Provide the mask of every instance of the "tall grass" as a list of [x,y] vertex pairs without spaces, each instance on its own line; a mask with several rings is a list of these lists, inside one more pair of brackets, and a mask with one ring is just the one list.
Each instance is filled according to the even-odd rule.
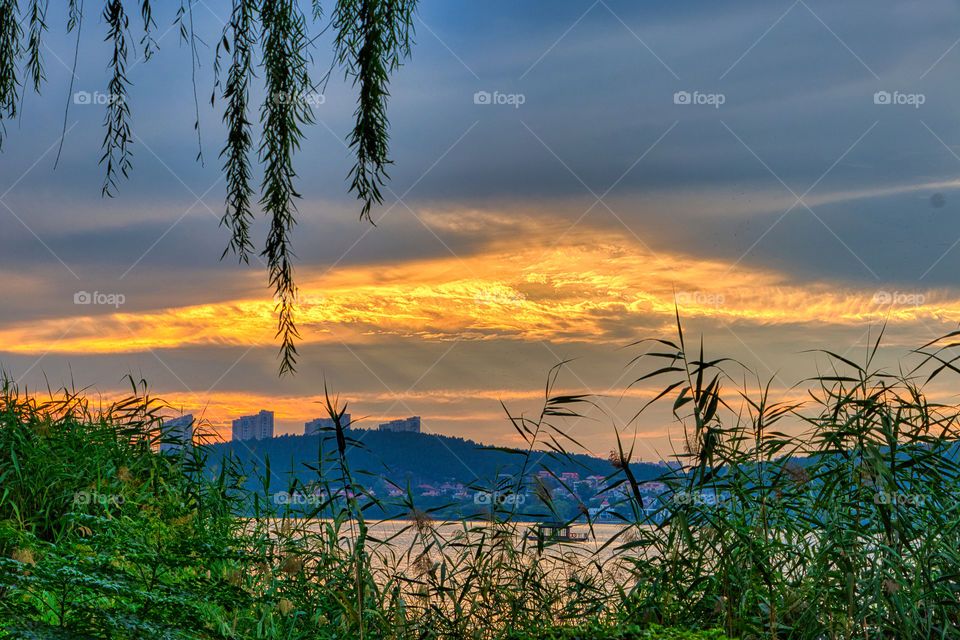
[[[658,341],[659,350],[646,353],[640,360],[660,361],[643,379],[664,379],[663,401],[672,401],[673,412],[686,427],[687,443],[682,467],[664,479],[673,489],[669,503],[661,505],[663,520],[641,543],[655,552],[633,562],[640,587],[622,601],[632,617],[648,617],[670,623],[719,623],[732,635],[747,637],[806,638],[954,637],[960,634],[960,516],[960,454],[957,407],[930,402],[922,386],[945,372],[955,371],[952,336],[929,344],[913,354],[919,361],[909,372],[886,373],[873,367],[880,340],[871,347],[863,364],[831,352],[823,352],[830,361],[830,370],[805,382],[808,401],[797,404],[771,402],[769,383],[752,395],[740,388],[730,397],[722,392],[731,361],[705,358],[702,346],[691,354],[680,329],[678,341]],[[778,429],[786,419],[805,427],[788,434]]]
[[[668,403],[685,435],[684,449],[662,479],[671,490],[652,499],[630,470],[633,451],[618,439],[605,489],[622,489],[620,530],[594,555],[557,541],[528,538],[521,517],[560,518],[554,495],[567,492],[559,478],[549,485],[533,474],[581,447],[567,434],[566,421],[600,409],[589,395],[556,392],[559,366],[550,371],[539,415],[506,415],[527,446],[514,450],[517,472],[474,485],[481,490],[536,494],[537,504],[499,503],[480,521],[465,513],[459,521],[437,522],[410,493],[388,505],[365,487],[366,473],[349,468],[349,449],[364,446],[359,431],[344,423],[347,407],[328,395],[325,403],[335,426],[319,442],[312,484],[277,476],[270,463],[249,469],[201,444],[158,453],[155,445],[176,438],[160,426],[165,407],[136,383],[128,400],[96,408],[82,394],[66,390],[41,401],[3,382],[0,412],[0,637],[239,638],[490,638],[534,632],[546,626],[667,625],[680,628],[723,628],[731,638],[827,638],[952,637],[960,635],[960,519],[957,507],[960,473],[956,407],[931,402],[924,394],[925,383],[956,370],[953,335],[910,354],[917,366],[891,375],[874,367],[879,340],[862,364],[828,351],[829,371],[804,382],[805,402],[774,402],[770,383],[745,388],[743,370],[735,361],[706,357],[702,344],[690,350],[678,322],[678,338],[639,344],[637,383],[662,382],[655,403]],[[391,529],[368,521],[365,514],[372,509],[404,513]],[[277,498],[285,492],[321,496],[307,505]],[[259,472],[261,491],[249,492],[246,476]]]
[[[548,552],[517,535],[509,513],[499,513],[488,523],[461,522],[456,529],[437,523],[408,496],[398,504],[409,517],[388,539],[371,535],[364,513],[377,501],[348,466],[347,448],[363,446],[342,423],[345,407],[328,397],[328,410],[336,424],[333,439],[320,439],[314,484],[326,497],[311,505],[284,503],[276,495],[304,490],[297,482],[278,478],[269,466],[244,469],[235,459],[212,459],[212,450],[202,444],[159,453],[156,444],[176,442],[176,435],[163,430],[161,415],[168,409],[136,383],[129,398],[101,408],[76,391],[64,390],[42,401],[3,381],[0,404],[0,638],[481,638],[538,627],[546,621],[601,622],[609,617],[587,591],[575,599],[566,583],[551,578],[550,563],[539,562]],[[260,473],[261,492],[249,492],[245,480],[249,473]],[[409,531],[416,533],[406,548],[391,544]]]

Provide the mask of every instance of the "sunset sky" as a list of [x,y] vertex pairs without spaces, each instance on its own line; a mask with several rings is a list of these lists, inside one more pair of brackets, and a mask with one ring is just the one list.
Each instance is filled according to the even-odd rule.
[[[295,240],[302,340],[299,374],[279,379],[273,298],[262,263],[218,259],[229,238],[218,222],[224,208],[222,101],[210,108],[213,50],[230,7],[215,0],[196,4],[194,19],[205,40],[198,77],[203,165],[198,156],[189,52],[167,15],[158,15],[160,51],[151,61],[131,63],[135,169],[115,199],[100,198],[103,105],[70,104],[63,155],[54,171],[74,46],[57,17],[45,56],[49,83],[40,97],[28,93],[20,121],[7,123],[0,168],[0,367],[28,389],[74,385],[111,399],[128,392],[124,374],[148,380],[153,393],[229,434],[229,419],[265,408],[277,412],[277,433],[302,433],[304,421],[319,416],[324,379],[364,427],[405,415],[422,415],[424,430],[499,444],[518,443],[500,403],[517,412],[537,410],[550,366],[573,358],[558,380],[563,390],[596,393],[606,414],[566,424],[593,453],[609,452],[619,427],[643,460],[669,453],[681,431],[665,407],[627,422],[656,386],[627,386],[650,368],[626,366],[643,349],[634,340],[674,337],[676,307],[692,342],[703,336],[708,353],[738,358],[782,399],[803,395],[793,386],[824,367],[827,359],[805,350],[826,348],[862,361],[866,345],[887,324],[885,363],[952,329],[960,319],[960,6],[952,2],[637,2],[628,0],[457,3],[422,0],[413,56],[391,83],[392,177],[373,225],[359,221],[359,206],[346,192],[354,92],[336,73],[325,89],[297,164],[302,198]],[[97,20],[87,22],[73,91],[106,93],[108,52]],[[319,38],[314,53],[318,78],[330,63],[329,41]],[[77,292],[97,292],[105,304],[74,304]],[[254,241],[262,248],[266,228],[261,217]],[[955,399],[947,385],[931,389],[945,399]]]

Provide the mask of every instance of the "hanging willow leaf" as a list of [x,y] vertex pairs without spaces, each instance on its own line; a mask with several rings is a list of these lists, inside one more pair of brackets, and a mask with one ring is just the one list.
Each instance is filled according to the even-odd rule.
[[104,125],[105,133],[102,146],[103,152],[101,163],[106,162],[106,176],[102,188],[102,196],[113,196],[117,188],[118,174],[126,179],[132,164],[130,113],[127,97],[127,89],[130,83],[126,75],[127,51],[126,36],[129,21],[121,0],[110,0],[103,11],[103,19],[108,25],[108,34],[106,40],[113,43],[113,52],[109,67],[112,73],[108,86],[108,100]]
[[295,342],[299,337],[294,320],[296,288],[293,276],[291,233],[295,223],[296,201],[300,196],[295,187],[293,159],[303,137],[301,125],[312,122],[312,114],[308,101],[303,99],[306,89],[310,86],[304,49],[307,38],[305,32],[305,19],[291,0],[267,0],[261,9],[263,61],[267,95],[261,110],[262,136],[259,150],[265,173],[260,203],[271,221],[266,247],[262,253],[267,259],[270,281],[277,295],[278,326],[277,335],[281,340],[281,374],[294,372],[297,354]]
[[[222,258],[231,253],[247,264],[255,246],[251,237],[256,189],[253,183],[254,162],[259,163],[264,173],[257,203],[271,222],[262,253],[277,301],[280,373],[294,372],[298,334],[294,320],[295,285],[293,264],[292,237],[297,215],[294,159],[304,137],[303,128],[314,121],[310,106],[310,45],[329,27],[334,33],[332,58],[358,92],[354,123],[348,139],[356,161],[348,173],[349,189],[361,203],[360,218],[370,221],[372,208],[383,201],[381,189],[388,179],[389,145],[387,110],[389,77],[410,53],[416,0],[336,0],[327,23],[313,36],[307,31],[324,17],[321,0],[232,0],[232,13],[216,48],[213,102],[222,97],[226,138],[220,155],[228,189],[221,223],[231,234]],[[106,29],[105,40],[112,46],[101,158],[106,173],[100,193],[112,197],[132,167],[132,133],[128,75],[129,0],[106,0],[101,16]],[[4,138],[6,121],[16,117],[24,80],[18,75],[22,69],[37,92],[45,80],[42,51],[50,0],[26,0],[22,12],[16,0],[0,0],[0,146]],[[196,83],[200,37],[193,29],[193,0],[181,0],[172,21],[190,50],[192,83],[198,141],[200,117]],[[65,137],[80,44],[81,23],[85,17],[82,0],[68,0],[66,16],[67,34],[76,30],[76,46],[63,128]],[[154,6],[149,0],[135,2],[143,25],[138,47],[147,61],[156,54]],[[255,161],[251,98],[258,54],[266,97],[259,109],[260,134]],[[227,55],[228,70],[221,86],[219,74],[220,55]],[[29,32],[24,43],[24,24]],[[197,157],[202,163],[202,148]]]
[[226,174],[227,190],[226,210],[220,224],[231,229],[231,238],[221,257],[225,257],[230,252],[236,253],[240,262],[247,263],[254,247],[250,239],[250,227],[254,217],[250,205],[254,192],[251,182],[251,168],[250,155],[252,147],[251,124],[247,116],[250,86],[253,76],[253,48],[257,42],[254,27],[256,7],[248,2],[234,0],[231,20],[228,27],[230,39],[225,34],[221,43],[233,52],[222,97],[228,102],[222,119],[228,128],[226,144],[220,154],[225,160],[223,169]]
[[381,187],[389,177],[385,169],[391,162],[388,157],[389,124],[386,113],[389,75],[410,52],[412,19],[416,3],[410,0],[340,0],[337,4],[332,23],[337,32],[336,45],[337,62],[345,68],[346,77],[359,89],[358,105],[355,114],[355,126],[349,137],[349,144],[356,154],[356,162],[350,172],[351,184],[350,189],[362,202],[361,219],[371,220],[370,211],[374,205],[382,203]]
[[143,35],[141,39],[141,45],[143,48],[145,60],[149,60],[152,55],[156,51],[157,45],[152,36],[152,30],[156,25],[153,16],[152,7],[149,0],[142,0],[141,5],[141,15],[143,23]]
[[43,32],[47,31],[46,14],[48,5],[47,0],[30,0],[29,9],[29,31],[27,67],[35,91],[39,92],[41,83],[46,79],[43,68],[43,60],[41,52],[41,41]]
[[20,40],[22,33],[19,23],[18,9],[16,0],[0,0],[0,145],[5,134],[5,121],[14,118],[17,112],[17,105],[21,83],[17,75],[17,63],[21,53],[21,44]]

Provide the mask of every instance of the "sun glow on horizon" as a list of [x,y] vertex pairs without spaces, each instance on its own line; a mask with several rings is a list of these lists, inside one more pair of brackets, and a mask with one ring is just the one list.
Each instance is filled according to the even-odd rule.
[[[469,256],[428,259],[393,265],[376,264],[336,268],[329,271],[301,269],[296,319],[305,343],[373,344],[394,336],[433,340],[491,340],[623,342],[625,327],[657,329],[672,326],[676,308],[684,318],[710,318],[724,323],[837,325],[852,326],[870,323],[956,322],[960,317],[960,297],[943,291],[901,292],[841,288],[825,283],[793,282],[783,274],[684,255],[653,253],[612,233],[582,233],[558,246],[519,245],[480,252]],[[227,346],[274,345],[276,301],[266,296],[172,308],[54,318],[0,328],[0,339],[6,351],[25,354],[58,353],[109,354],[177,348],[192,345]]]

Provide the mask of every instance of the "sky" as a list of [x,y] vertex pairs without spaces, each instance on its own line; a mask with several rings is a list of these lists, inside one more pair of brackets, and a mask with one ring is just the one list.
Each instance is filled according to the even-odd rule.
[[[40,95],[26,94],[19,119],[6,123],[0,165],[0,368],[23,389],[74,387],[109,400],[128,394],[127,374],[147,380],[152,393],[228,438],[230,419],[265,408],[276,411],[277,433],[302,433],[305,420],[320,416],[324,384],[344,401],[360,427],[419,414],[425,431],[509,446],[521,442],[504,411],[537,415],[550,368],[563,361],[556,389],[597,395],[589,417],[562,424],[591,452],[602,455],[613,447],[618,430],[640,459],[653,460],[678,448],[684,428],[665,405],[634,414],[661,387],[633,381],[652,369],[642,339],[675,337],[678,312],[688,340],[714,355],[735,357],[725,389],[770,383],[775,399],[802,398],[803,381],[829,366],[820,348],[860,361],[885,326],[881,364],[910,363],[910,351],[956,328],[960,317],[960,82],[960,7],[951,2],[900,3],[803,1],[638,3],[625,0],[457,3],[421,0],[413,54],[391,82],[391,179],[371,224],[359,220],[359,205],[346,191],[354,89],[336,73],[322,89],[297,164],[301,198],[295,238],[301,356],[297,376],[279,378],[274,307],[263,263],[219,259],[229,237],[217,224],[224,209],[222,100],[210,107],[214,50],[229,4],[213,0],[193,5],[199,48],[199,155],[190,56],[169,15],[157,13],[159,51],[150,61],[131,60],[134,168],[113,199],[100,197],[103,105],[77,103],[68,92],[74,43],[54,17],[44,53],[48,81]],[[83,27],[73,91],[96,96],[107,92],[105,25],[92,13]],[[330,41],[321,36],[312,52],[318,77],[330,65]],[[949,383],[929,390],[939,398],[954,399]],[[260,215],[254,241],[262,248],[266,227]],[[69,101],[62,156],[54,166]]]

